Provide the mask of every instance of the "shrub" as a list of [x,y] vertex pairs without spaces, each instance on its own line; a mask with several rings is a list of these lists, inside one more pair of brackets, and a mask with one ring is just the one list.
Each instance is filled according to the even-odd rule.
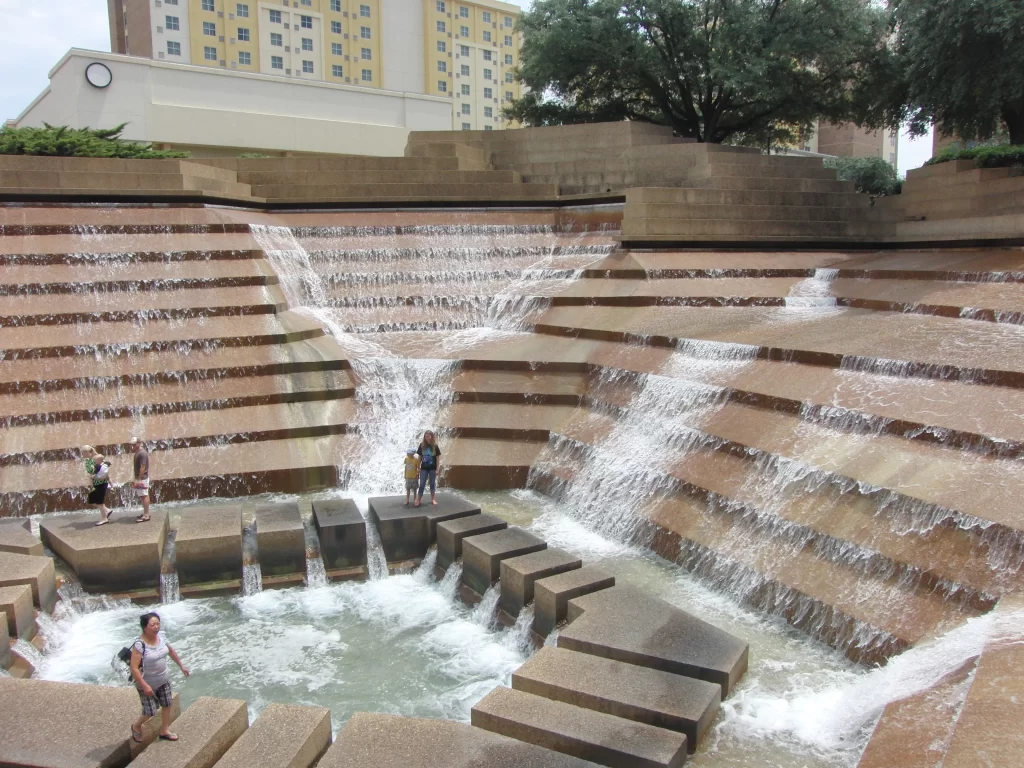
[[880,157],[857,158],[853,157],[838,157],[834,158],[826,158],[824,162],[825,167],[837,169],[839,181],[854,181],[857,192],[865,193],[875,197],[900,193],[902,182],[894,166]]
[[975,160],[981,168],[1014,167],[1024,167],[1024,145],[987,145],[964,149],[952,149],[944,151],[929,160],[925,164],[930,165],[959,160]]
[[0,154],[17,155],[143,159],[184,158],[189,157],[189,153],[155,150],[148,144],[129,141],[119,138],[126,124],[107,129],[75,128],[45,124],[43,128],[27,127],[0,127]]
[[238,158],[243,159],[256,159],[267,158],[271,156],[269,155],[258,152],[243,152],[238,155]]

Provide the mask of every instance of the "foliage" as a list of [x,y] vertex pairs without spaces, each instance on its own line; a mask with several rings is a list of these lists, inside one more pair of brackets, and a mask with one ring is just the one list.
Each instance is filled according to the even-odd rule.
[[976,160],[979,167],[985,168],[1008,167],[1024,167],[1024,146],[1016,145],[1003,145],[1001,146],[980,146],[967,149],[951,149],[943,152],[927,161],[925,165],[930,165],[948,162],[956,160]]
[[968,140],[989,138],[1006,126],[1011,144],[1024,144],[1024,2],[1017,0],[890,0],[894,44],[884,49],[866,69],[866,76],[858,82],[858,97],[865,121],[875,126],[908,124],[913,135],[925,135],[932,124],[943,134]]
[[243,159],[254,159],[267,158],[271,156],[264,153],[256,152],[243,152],[238,155],[238,158]]
[[189,157],[188,153],[154,150],[151,145],[129,141],[119,138],[126,124],[107,129],[73,128],[66,126],[53,126],[44,123],[44,128],[26,127],[0,127],[0,154],[73,157],[125,158],[134,159],[182,158]]
[[851,83],[864,63],[873,60],[886,32],[887,15],[874,4],[856,0],[538,0],[519,19],[524,41],[517,78],[531,90],[505,110],[508,117],[531,126],[630,119],[672,126],[677,135],[711,143],[731,142],[767,146],[797,143],[808,134],[818,117],[839,123],[852,115]]
[[837,178],[842,181],[855,181],[856,191],[874,196],[898,194],[902,187],[902,182],[892,164],[880,157],[837,157],[824,159],[825,167],[838,169]]

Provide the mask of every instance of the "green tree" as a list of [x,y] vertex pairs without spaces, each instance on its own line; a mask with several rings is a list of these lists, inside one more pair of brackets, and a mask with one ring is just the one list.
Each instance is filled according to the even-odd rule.
[[518,78],[531,90],[505,112],[511,118],[532,125],[631,119],[671,126],[678,135],[716,144],[727,141],[763,145],[795,142],[806,136],[817,118],[839,123],[852,115],[851,85],[866,62],[873,61],[886,33],[887,14],[865,0],[539,0],[519,19],[524,39]]
[[144,159],[175,158],[189,157],[188,153],[155,150],[148,144],[129,141],[120,138],[124,124],[108,129],[74,128],[44,124],[44,128],[28,127],[0,127],[0,154],[15,155]]
[[922,136],[934,122],[939,132],[969,140],[990,138],[1006,126],[1011,144],[1024,145],[1024,0],[890,0],[895,43],[874,62],[872,79],[862,80],[863,98],[872,104],[868,107],[869,119],[874,125],[908,123],[911,133]]

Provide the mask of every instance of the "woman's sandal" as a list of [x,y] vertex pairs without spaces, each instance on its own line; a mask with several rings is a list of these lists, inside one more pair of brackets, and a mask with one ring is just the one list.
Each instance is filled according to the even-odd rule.
[[167,734],[160,734],[159,739],[173,742],[178,740],[179,738],[177,734],[169,733]]
[[139,523],[149,522],[151,519],[151,517],[147,515],[141,515],[136,518],[136,522]]
[[131,730],[133,742],[141,744],[143,741],[143,735],[141,731],[136,731],[132,726]]
[[111,509],[107,514],[103,520],[96,523],[95,524],[96,527],[108,524],[113,513]]

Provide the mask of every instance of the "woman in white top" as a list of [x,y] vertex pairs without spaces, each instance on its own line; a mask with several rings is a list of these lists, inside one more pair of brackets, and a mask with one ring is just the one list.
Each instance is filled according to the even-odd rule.
[[167,657],[171,658],[188,678],[190,671],[181,661],[174,649],[168,644],[164,635],[160,630],[160,619],[157,613],[148,613],[140,616],[141,635],[133,644],[131,651],[130,669],[142,703],[142,715],[132,726],[132,739],[138,743],[142,743],[142,728],[146,721],[155,715],[158,708],[161,712],[161,726],[158,738],[169,741],[178,741],[178,736],[170,731],[172,698],[172,692],[167,669]]

